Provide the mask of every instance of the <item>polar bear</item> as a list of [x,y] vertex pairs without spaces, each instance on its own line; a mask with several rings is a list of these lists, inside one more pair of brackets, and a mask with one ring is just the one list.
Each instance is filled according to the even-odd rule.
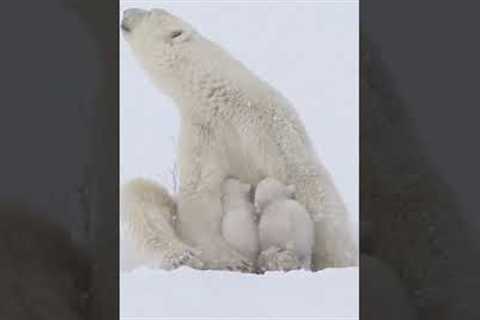
[[244,182],[255,185],[265,177],[272,177],[288,185],[295,185],[297,199],[309,212],[315,225],[315,241],[313,253],[313,266],[315,270],[327,267],[351,266],[357,263],[357,246],[353,238],[346,209],[328,173],[319,160],[302,123],[292,106],[281,94],[257,77],[222,48],[201,35],[185,21],[161,9],[147,10],[132,8],[124,12],[121,27],[124,38],[154,84],[174,101],[180,114],[180,130],[177,154],[178,158],[180,187],[178,196],[176,234],[183,242],[199,250],[199,256],[208,269],[229,269],[249,271],[252,267],[247,258],[229,245],[222,235],[221,224],[223,213],[221,199],[221,186],[226,177],[234,176]]
[[224,215],[222,221],[222,233],[228,244],[249,259],[252,264],[255,264],[259,250],[258,228],[256,220],[255,210],[251,198],[252,185],[246,184],[234,178],[227,178],[224,182],[222,199]]
[[259,260],[259,266],[262,271],[271,270],[290,270],[302,268],[307,270],[311,270],[311,261],[314,236],[313,223],[309,214],[303,206],[293,199],[295,194],[295,186],[286,186],[277,180],[272,178],[266,178],[257,185],[254,198],[256,211],[260,215],[258,228],[261,253]]

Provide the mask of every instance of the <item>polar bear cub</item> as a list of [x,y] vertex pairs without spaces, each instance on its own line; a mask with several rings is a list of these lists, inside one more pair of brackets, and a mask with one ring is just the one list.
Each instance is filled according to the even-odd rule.
[[254,198],[256,211],[260,218],[258,229],[261,253],[258,259],[259,266],[262,271],[273,270],[283,270],[285,271],[302,268],[311,270],[312,250],[314,239],[314,229],[313,222],[308,212],[298,201],[294,200],[295,189],[294,185],[286,186],[276,179],[270,178],[266,178],[257,185]]
[[233,178],[226,178],[223,184],[223,205],[224,215],[222,221],[222,234],[227,243],[248,259],[253,263],[255,262],[259,251],[258,230],[256,219],[255,210],[252,202],[251,195],[252,186]]

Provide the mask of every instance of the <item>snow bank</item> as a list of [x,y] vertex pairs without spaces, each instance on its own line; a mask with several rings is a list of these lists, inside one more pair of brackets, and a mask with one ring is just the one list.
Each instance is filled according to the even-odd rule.
[[221,271],[199,271],[185,267],[172,271],[154,270],[143,267],[129,272],[122,272],[120,276],[120,311],[121,319],[173,319],[198,318],[209,319],[222,318],[231,320],[243,318],[268,319],[299,319],[304,318],[337,320],[358,319],[358,268],[348,268],[328,269],[318,272],[292,271],[287,273],[279,272],[270,272],[264,275],[246,274]]

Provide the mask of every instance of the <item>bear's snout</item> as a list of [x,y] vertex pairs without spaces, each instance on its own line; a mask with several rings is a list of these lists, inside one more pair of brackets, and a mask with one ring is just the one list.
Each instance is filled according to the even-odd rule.
[[121,24],[121,29],[125,32],[129,32],[133,30],[133,29],[148,12],[149,11],[145,10],[137,8],[130,8],[123,11],[123,18]]

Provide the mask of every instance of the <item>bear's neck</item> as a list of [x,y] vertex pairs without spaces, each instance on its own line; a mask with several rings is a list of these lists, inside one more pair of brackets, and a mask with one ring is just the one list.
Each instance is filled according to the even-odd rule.
[[199,115],[203,115],[209,118],[219,112],[230,112],[235,110],[233,104],[237,103],[247,96],[251,96],[248,91],[252,89],[252,83],[258,86],[259,79],[238,61],[222,50],[214,47],[207,51],[197,54],[192,54],[195,58],[186,63],[179,66],[180,69],[176,72],[177,76],[170,95],[176,103],[180,112],[186,116]]

